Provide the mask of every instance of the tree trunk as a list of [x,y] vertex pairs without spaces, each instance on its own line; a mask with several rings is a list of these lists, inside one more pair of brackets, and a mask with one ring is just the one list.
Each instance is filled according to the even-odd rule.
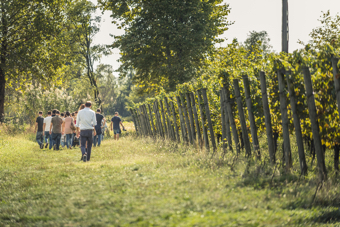
[[[5,75],[3,70],[0,66],[0,121],[1,123],[4,122],[4,111],[5,95],[5,88],[6,84]],[[2,62],[2,59],[1,60]]]

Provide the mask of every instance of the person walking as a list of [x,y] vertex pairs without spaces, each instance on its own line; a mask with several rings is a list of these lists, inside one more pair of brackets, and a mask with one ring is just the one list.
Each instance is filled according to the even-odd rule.
[[36,133],[36,140],[38,143],[41,149],[44,147],[44,143],[43,145],[44,139],[44,126],[43,128],[44,122],[44,118],[42,116],[42,111],[39,111],[39,115],[36,120],[35,128],[34,132]]
[[55,150],[59,150],[61,136],[63,120],[59,117],[60,113],[58,110],[53,110],[52,114],[55,114],[55,118],[54,116],[51,120],[50,130],[50,134],[53,142],[53,149]]
[[[79,111],[77,117],[76,123],[77,131],[77,135],[80,136],[81,147],[82,157],[84,162],[89,161],[90,161],[92,144],[93,142],[93,135],[96,136],[96,131],[94,127],[97,125],[96,116],[95,112],[94,111],[90,109],[92,105],[93,104],[89,101],[88,100],[85,104],[85,108]],[[87,144],[87,151],[86,148],[86,142]]]
[[[49,149],[52,149],[52,141],[50,133],[49,134],[51,122],[52,117],[51,116],[52,112],[50,111],[48,111],[48,115],[45,119],[44,117],[44,123],[43,125],[44,129],[45,143],[46,143],[45,147],[46,149],[49,144]],[[48,144],[47,142],[48,139]]]
[[98,147],[100,146],[102,138],[102,121],[103,119],[105,124],[105,120],[103,116],[102,114],[101,116],[101,111],[98,107],[97,111],[96,116],[97,125],[95,126],[96,134],[94,137],[94,146],[95,148],[98,142]]
[[[66,137],[63,130],[62,131],[61,137],[60,141],[61,141],[60,143],[63,148],[66,144]],[[62,129],[63,128],[65,120],[65,113],[61,113],[60,116],[63,121],[62,125]]]
[[115,140],[119,140],[119,134],[121,133],[120,128],[120,126],[121,124],[124,130],[124,126],[123,126],[121,118],[119,117],[119,113],[117,112],[115,112],[115,116],[111,119],[111,131],[115,132],[114,133],[114,138]]
[[73,132],[74,124],[74,120],[71,116],[70,112],[67,111],[65,115],[66,115],[66,118],[64,119],[63,128],[63,133],[66,137],[66,140],[65,145],[66,143],[67,148],[72,149],[72,142]]

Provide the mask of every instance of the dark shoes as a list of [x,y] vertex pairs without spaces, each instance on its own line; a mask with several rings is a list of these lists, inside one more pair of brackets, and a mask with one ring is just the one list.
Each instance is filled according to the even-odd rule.
[[86,162],[87,160],[87,154],[86,152],[83,156],[83,162]]
[[56,144],[53,145],[53,150],[56,150]]
[[40,149],[43,149],[44,145],[42,144],[40,144]]
[[46,142],[45,148],[47,148],[49,144],[47,143]]

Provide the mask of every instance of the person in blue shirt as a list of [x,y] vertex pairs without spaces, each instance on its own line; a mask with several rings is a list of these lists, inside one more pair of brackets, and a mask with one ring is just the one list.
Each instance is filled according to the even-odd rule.
[[115,140],[119,140],[119,134],[121,133],[120,128],[120,126],[121,124],[124,130],[124,126],[123,126],[121,118],[118,115],[120,114],[117,112],[115,112],[115,116],[111,119],[111,131],[115,132],[114,133],[114,138]]

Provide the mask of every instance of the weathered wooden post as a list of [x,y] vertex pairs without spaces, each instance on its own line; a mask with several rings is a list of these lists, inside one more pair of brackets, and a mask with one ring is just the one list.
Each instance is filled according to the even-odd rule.
[[243,107],[242,98],[240,94],[239,84],[239,80],[238,79],[234,79],[233,81],[235,97],[236,97],[237,104],[240,120],[242,132],[242,134],[245,145],[246,152],[249,157],[251,154],[251,150],[248,132],[246,123],[244,111]]
[[138,137],[139,135],[138,128],[135,116],[133,109],[129,109],[130,112],[132,116],[135,128],[135,130]]
[[185,124],[182,111],[181,101],[179,96],[176,96],[177,103],[179,112],[180,120],[181,129],[183,141],[188,142],[188,137]]
[[207,97],[206,90],[204,87],[203,89],[201,89],[202,94],[205,108],[206,114],[206,115],[208,122],[209,129],[211,141],[213,148],[214,152],[216,152],[216,142],[213,127],[211,119],[209,105]]
[[200,126],[198,118],[197,110],[195,100],[194,94],[191,91],[190,96],[191,102],[194,116],[195,120],[196,127],[197,131],[197,135],[199,143],[199,146],[202,147],[202,140],[201,135]]
[[308,107],[309,111],[309,115],[311,123],[313,136],[314,145],[317,156],[317,159],[319,174],[320,179],[323,181],[327,179],[327,170],[325,166],[325,162],[323,150],[321,142],[321,136],[320,138],[319,128],[316,109],[312,83],[310,72],[308,67],[303,67],[303,71],[307,98]]
[[[169,126],[171,134],[173,140],[176,140],[176,136],[174,131],[173,128],[171,120],[171,115],[172,117],[171,113],[170,108],[168,101],[168,99],[166,96],[164,99],[166,109],[168,116],[168,124],[170,124]],[[176,124],[176,122],[173,123]]]
[[166,122],[164,108],[163,109],[163,104],[162,100],[160,100],[160,104],[161,110],[162,114],[161,112],[163,123],[165,136],[169,138],[169,135]]
[[[340,115],[340,75],[339,70],[337,66],[337,64],[339,60],[338,58],[332,57],[332,64],[334,80],[336,96],[338,109],[339,117]],[[334,148],[334,169],[339,172],[339,145],[336,145]]]
[[157,130],[160,136],[164,138],[164,135],[163,128],[159,113],[158,101],[156,100],[155,99],[154,106],[154,111],[156,119]]
[[227,110],[229,121],[231,125],[233,136],[235,143],[237,153],[240,153],[240,146],[238,134],[237,129],[235,123],[234,117],[232,111],[232,106],[230,102],[230,95],[228,86],[225,84],[223,88],[223,92],[225,96]]
[[287,103],[284,80],[284,73],[280,70],[279,69],[277,73],[278,77],[279,92],[280,100],[280,107],[282,120],[282,124],[284,144],[284,150],[286,166],[286,171],[289,171],[293,164],[292,161],[291,153],[291,149],[289,133],[289,122],[287,110]]
[[207,133],[207,128],[206,130],[205,126],[204,109],[201,96],[199,92],[199,91],[196,92],[198,99],[198,103],[200,111],[201,118],[202,122],[203,133],[203,137],[205,145],[207,151],[208,153],[210,149],[209,145],[209,141]]
[[260,74],[261,91],[262,95],[263,111],[264,109],[265,121],[266,129],[268,145],[269,150],[270,160],[272,164],[275,164],[275,149],[273,137],[273,133],[272,128],[270,111],[268,102],[267,89],[265,74],[265,73],[261,71]]
[[194,142],[196,141],[196,137],[195,128],[193,114],[192,108],[191,101],[189,93],[184,94],[186,95],[187,106],[188,110],[189,118],[191,129],[191,130],[193,141]]
[[143,136],[146,136],[146,134],[143,120],[139,110],[139,106],[136,110],[137,114],[140,124],[141,127],[140,128]]
[[298,115],[296,102],[293,82],[291,80],[290,75],[291,77],[291,73],[290,71],[286,71],[287,80],[287,84],[290,97],[290,102],[293,115],[293,119],[295,131],[297,145],[298,147],[299,158],[301,174],[306,176],[307,172],[307,167],[304,150],[303,139],[301,130],[300,119]]
[[190,123],[188,117],[186,108],[184,104],[183,98],[180,96],[181,103],[182,109],[183,115],[184,113],[184,118],[187,128],[189,140],[191,144],[193,144],[192,131],[191,133]]
[[180,143],[179,128],[178,130],[177,119],[175,109],[173,104],[173,100],[171,100],[170,105],[171,105],[173,120],[174,120],[175,130],[177,141],[179,143]]
[[154,134],[151,127],[151,124],[147,110],[145,103],[143,106],[143,110],[144,110],[147,123],[147,125],[149,132],[150,136],[154,136],[152,135]]
[[223,153],[225,154],[227,150],[227,146],[226,141],[227,137],[226,133],[226,129],[225,114],[226,116],[225,110],[225,106],[223,91],[221,88],[220,93],[220,99],[221,113],[221,117],[222,133],[222,143]]
[[232,140],[230,128],[229,115],[228,116],[227,103],[225,91],[225,88],[222,87],[222,92],[221,94],[223,98],[224,114],[225,112],[224,116],[225,120],[226,134],[229,147],[229,150],[233,152],[232,144]]
[[257,129],[253,112],[253,107],[251,97],[250,87],[249,80],[247,75],[243,75],[244,90],[245,88],[246,103],[248,111],[248,115],[251,129],[251,133],[253,142],[253,146],[255,151],[255,153],[258,159],[261,159],[261,155],[260,153],[258,137],[257,133]]
[[157,136],[157,132],[154,122],[153,114],[152,113],[150,104],[148,104],[148,108],[150,116],[152,126],[154,134],[153,134],[155,138]]
[[141,116],[143,123],[146,134],[146,136],[150,136],[149,128],[148,127],[146,117],[143,109],[143,105],[140,105],[139,108],[139,110],[141,114]]

